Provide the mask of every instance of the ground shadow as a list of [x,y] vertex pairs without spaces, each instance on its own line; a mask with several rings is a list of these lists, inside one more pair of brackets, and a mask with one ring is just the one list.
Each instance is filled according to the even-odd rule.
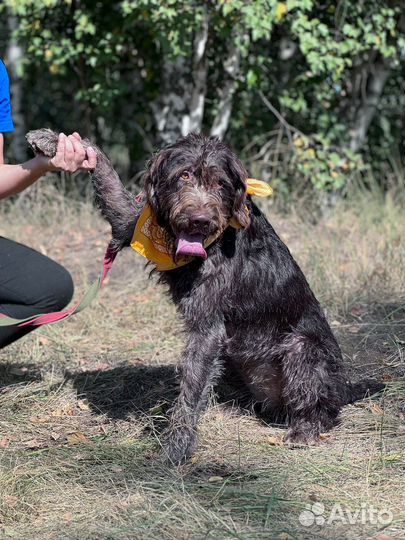
[[[113,419],[126,419],[128,415],[143,416],[147,414],[155,417],[154,427],[158,429],[160,424],[164,425],[164,418],[178,395],[181,376],[181,368],[171,365],[123,365],[119,367],[101,371],[89,371],[81,373],[66,373],[64,377],[72,382],[79,396],[87,400],[92,410],[99,414],[106,414]],[[226,372],[215,387],[214,391],[216,402],[241,414],[254,414],[267,425],[279,425],[285,423],[285,415],[280,411],[274,412],[262,409],[261,405],[253,403],[251,395],[239,379]]]
[[362,305],[353,307],[344,324],[332,328],[342,350],[345,362],[345,368],[351,380],[356,381],[366,378],[389,381],[401,377],[405,374],[405,366],[403,360],[403,353],[405,342],[405,304],[393,303],[386,303],[373,306]]
[[0,365],[0,390],[7,386],[27,382],[33,382],[42,380],[42,376],[38,366],[34,364],[12,363],[8,362]]
[[168,409],[178,395],[179,387],[179,375],[174,365],[124,365],[114,368],[101,371],[88,371],[81,373],[65,373],[66,379],[71,380],[79,395],[85,398],[95,412],[105,414],[114,419],[124,419],[130,414],[143,414],[160,408],[163,413]]

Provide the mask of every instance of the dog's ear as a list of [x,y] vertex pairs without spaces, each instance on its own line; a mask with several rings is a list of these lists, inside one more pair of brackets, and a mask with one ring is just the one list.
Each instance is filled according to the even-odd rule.
[[246,205],[246,185],[247,173],[242,164],[236,157],[233,157],[228,160],[228,168],[231,179],[232,179],[235,190],[235,195],[232,214],[233,216],[243,228],[247,228],[250,224],[250,217],[248,209]]
[[164,175],[164,167],[167,157],[167,152],[163,150],[153,156],[149,161],[143,178],[144,188],[148,202],[151,207],[154,214],[159,215],[159,201],[157,196],[157,192],[159,181]]
[[144,188],[146,195],[147,200],[155,216],[158,212],[159,204],[156,194],[156,184],[153,180],[150,170],[149,169],[144,173],[143,180]]

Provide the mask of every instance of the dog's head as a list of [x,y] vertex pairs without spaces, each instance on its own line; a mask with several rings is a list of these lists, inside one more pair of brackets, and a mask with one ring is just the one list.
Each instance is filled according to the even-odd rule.
[[223,232],[233,217],[243,227],[247,227],[251,221],[245,204],[246,196],[246,183],[247,173],[235,154],[218,139],[195,134],[191,134],[156,154],[149,162],[144,180],[147,199],[158,222],[175,241],[176,255],[192,255],[207,258],[203,243],[207,237]]

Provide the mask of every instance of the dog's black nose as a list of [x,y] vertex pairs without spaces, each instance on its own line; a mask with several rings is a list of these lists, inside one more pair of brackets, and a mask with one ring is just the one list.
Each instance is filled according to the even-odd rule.
[[199,215],[194,215],[190,217],[189,221],[191,229],[200,232],[204,233],[204,232],[208,231],[210,224],[210,219],[208,216],[201,214],[197,214]]

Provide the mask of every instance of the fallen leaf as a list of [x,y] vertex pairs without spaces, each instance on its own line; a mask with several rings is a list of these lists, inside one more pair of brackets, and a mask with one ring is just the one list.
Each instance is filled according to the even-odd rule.
[[225,479],[221,476],[212,476],[208,478],[208,482],[217,482],[222,481]]
[[101,363],[96,364],[95,369],[98,371],[102,371],[106,370],[110,368],[110,366],[109,364],[104,362],[99,362]]
[[403,455],[399,453],[395,454],[396,453],[392,453],[384,456],[384,460],[390,462],[402,462],[403,460]]
[[3,497],[3,501],[8,505],[12,507],[17,505],[15,504],[17,504],[19,500],[18,497],[11,495],[4,495]]
[[370,410],[371,408],[372,413],[380,416],[383,415],[384,412],[382,408],[376,403],[371,403]]
[[31,449],[42,448],[44,445],[37,439],[35,438],[24,442],[23,445],[28,448]]
[[0,438],[0,447],[5,448],[7,448],[9,445],[10,440],[5,437],[4,436],[1,440]]
[[360,327],[358,326],[351,326],[348,328],[348,332],[354,334],[356,334],[360,332]]
[[68,407],[62,409],[60,408],[54,410],[51,414],[54,417],[75,416],[75,411],[72,409],[70,405]]
[[367,313],[367,307],[363,305],[355,305],[351,307],[350,314],[355,317],[360,318]]
[[72,445],[77,444],[86,444],[90,442],[90,441],[82,432],[78,431],[67,435],[66,437],[68,444]]
[[49,421],[50,420],[50,416],[48,415],[34,415],[30,417],[29,416],[29,421],[33,423],[45,423]]
[[83,411],[87,411],[90,410],[90,407],[87,401],[80,399],[77,402],[78,408]]
[[279,436],[270,436],[266,438],[266,443],[270,445],[277,446],[283,446],[284,443],[282,438]]

